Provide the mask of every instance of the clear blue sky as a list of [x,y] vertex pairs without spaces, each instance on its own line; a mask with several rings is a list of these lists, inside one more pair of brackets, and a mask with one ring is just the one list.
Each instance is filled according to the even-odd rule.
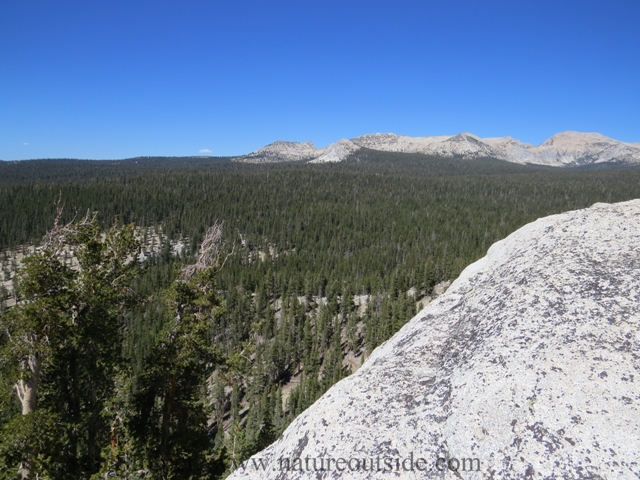
[[0,0],[0,160],[64,157],[104,159],[149,155],[197,155],[204,149],[218,155],[245,154],[275,140],[312,141],[318,146],[367,133],[388,132],[415,136],[455,134],[465,130],[481,136],[511,136],[536,145],[562,130],[596,131],[623,141],[640,141],[640,1],[456,0],[426,1],[328,0]]

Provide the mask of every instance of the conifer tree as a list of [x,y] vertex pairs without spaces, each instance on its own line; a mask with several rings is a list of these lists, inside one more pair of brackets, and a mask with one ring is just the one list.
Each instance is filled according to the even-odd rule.
[[[138,246],[132,226],[121,227],[116,224],[104,234],[100,231],[95,215],[67,224],[60,223],[60,208],[53,229],[45,236],[41,249],[24,261],[25,266],[19,276],[19,286],[23,301],[0,318],[1,331],[4,336],[0,351],[3,381],[10,380],[21,405],[21,415],[15,415],[3,428],[0,438],[0,472],[10,478],[17,472],[21,478],[51,477],[86,478],[99,467],[101,446],[108,438],[109,427],[101,413],[114,387],[114,373],[121,360],[120,352],[123,335],[121,316],[122,309],[131,296],[128,286],[136,271]],[[68,251],[73,251],[77,264],[69,265],[65,259]]]
[[128,425],[139,464],[156,479],[192,479],[209,478],[212,466],[208,460],[212,452],[212,444],[209,440],[208,423],[210,408],[207,397],[207,380],[221,359],[221,354],[212,341],[213,324],[223,311],[222,302],[215,289],[215,277],[222,264],[222,224],[215,224],[207,232],[203,240],[196,263],[184,268],[179,277],[163,295],[167,304],[164,326],[157,336],[151,353],[137,382],[137,386],[132,398],[133,413]]

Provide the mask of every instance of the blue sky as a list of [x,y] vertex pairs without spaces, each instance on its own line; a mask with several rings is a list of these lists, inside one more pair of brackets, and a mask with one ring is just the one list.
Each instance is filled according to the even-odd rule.
[[464,131],[483,136],[511,136],[536,145],[562,130],[596,131],[623,141],[640,142],[640,1],[454,0],[428,1],[290,0],[0,0],[0,160],[65,157],[103,159],[150,155],[197,155],[204,149],[215,155],[245,154],[275,140],[312,141],[318,146],[367,133],[388,132],[415,136],[455,134]]

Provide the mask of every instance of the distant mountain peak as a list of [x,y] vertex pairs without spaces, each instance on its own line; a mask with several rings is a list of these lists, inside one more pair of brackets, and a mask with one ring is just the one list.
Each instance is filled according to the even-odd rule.
[[540,147],[553,146],[582,146],[589,143],[604,142],[616,142],[615,140],[598,133],[592,132],[588,133],[584,132],[568,131],[563,131],[554,135],[541,144]]
[[473,134],[466,132],[462,132],[448,139],[448,141],[465,140],[473,139],[474,140],[480,140],[480,137],[477,136]]
[[482,143],[482,140],[478,137],[474,135],[469,133],[464,132],[457,135],[451,137],[444,141],[448,143],[458,143],[469,142],[473,144],[478,143]]
[[273,163],[285,161],[295,161],[310,160],[319,156],[320,152],[311,141],[303,142],[305,143],[278,140],[261,148],[256,151],[242,157],[239,157],[235,160],[250,163]]
[[317,163],[338,162],[344,160],[349,155],[358,150],[360,147],[348,139],[342,139],[337,142],[323,149],[323,153],[317,158],[309,162],[312,163]]

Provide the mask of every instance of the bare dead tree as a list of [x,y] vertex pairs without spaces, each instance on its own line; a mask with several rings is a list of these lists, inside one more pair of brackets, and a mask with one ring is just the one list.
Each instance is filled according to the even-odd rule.
[[222,238],[223,226],[223,222],[216,221],[207,231],[201,244],[199,253],[196,262],[183,268],[182,273],[182,279],[187,282],[191,280],[196,274],[205,269],[213,267],[222,268],[229,257],[233,252],[233,250],[229,253],[220,261],[223,254],[224,244]]
[[62,223],[62,215],[64,207],[60,198],[56,201],[56,215],[53,226],[44,236],[42,242],[42,247],[51,251],[56,255],[60,255],[63,253],[66,241],[70,238],[77,234],[82,227],[95,222],[97,214],[97,211],[92,214],[88,211],[82,220],[76,223],[76,215],[69,223]]

